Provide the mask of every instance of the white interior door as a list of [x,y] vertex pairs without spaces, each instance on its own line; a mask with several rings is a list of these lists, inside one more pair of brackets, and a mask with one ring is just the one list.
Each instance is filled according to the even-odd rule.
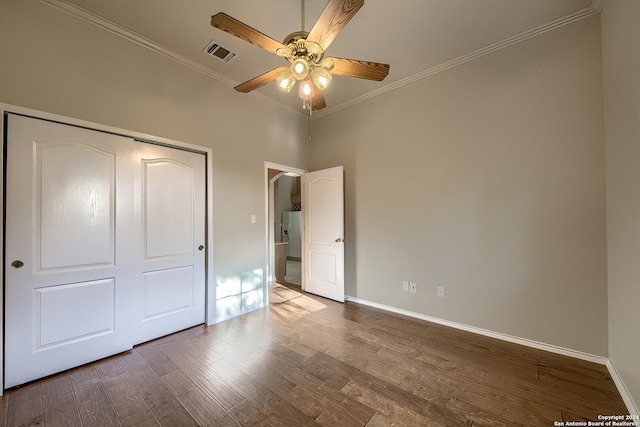
[[9,114],[7,130],[7,161],[5,281],[5,387],[11,387],[129,349],[135,344],[202,323],[205,319],[205,156],[200,154],[138,142],[121,136]]
[[126,138],[9,114],[8,122],[6,214],[5,319],[5,387],[10,387],[132,348],[132,341],[129,332],[132,319],[126,308],[132,298],[133,270],[127,260],[134,256],[130,235],[134,235],[133,216],[128,214],[133,196],[132,166],[121,149],[134,141]]
[[140,194],[140,208],[136,216],[139,220],[140,242],[139,276],[136,282],[136,326],[134,334],[134,343],[140,343],[205,322],[205,155],[149,144],[141,144],[139,160]]
[[307,173],[302,176],[304,222],[304,239],[303,243],[305,264],[304,269],[304,287],[305,291],[342,302],[345,296],[344,283],[344,199],[343,166]]

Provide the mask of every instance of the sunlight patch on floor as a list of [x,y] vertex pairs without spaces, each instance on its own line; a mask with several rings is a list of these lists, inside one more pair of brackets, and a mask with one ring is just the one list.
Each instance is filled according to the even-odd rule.
[[309,314],[326,308],[327,306],[321,302],[299,291],[289,288],[275,282],[271,284],[269,296],[269,304],[271,312],[278,316],[287,320],[295,320],[303,317]]

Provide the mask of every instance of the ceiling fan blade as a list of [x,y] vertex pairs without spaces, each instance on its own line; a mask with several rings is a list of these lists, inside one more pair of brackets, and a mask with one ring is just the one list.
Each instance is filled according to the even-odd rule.
[[314,90],[314,95],[311,100],[311,107],[313,111],[316,111],[322,109],[326,107],[326,102],[322,91],[312,82],[312,83]]
[[327,48],[346,25],[364,4],[364,0],[330,0],[327,4],[308,36],[307,40],[315,42],[321,46],[323,50]]
[[287,67],[278,67],[261,75],[239,85],[234,87],[235,90],[239,92],[246,93],[250,92],[263,86],[273,81],[278,77],[279,73],[282,69],[287,69]]
[[235,19],[224,13],[221,12],[211,17],[211,24],[212,26],[224,31],[275,54],[277,49],[286,47],[283,44],[258,31],[251,27]]
[[388,64],[340,58],[331,58],[334,63],[334,67],[331,71],[331,74],[337,75],[341,75],[376,81],[381,81],[388,75],[390,68]]

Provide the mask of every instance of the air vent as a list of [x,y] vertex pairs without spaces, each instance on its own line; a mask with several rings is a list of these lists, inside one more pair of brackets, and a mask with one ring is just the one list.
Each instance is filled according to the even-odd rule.
[[216,57],[226,63],[230,63],[236,59],[238,55],[237,53],[233,52],[226,48],[221,46],[216,42],[212,40],[202,51],[212,56]]

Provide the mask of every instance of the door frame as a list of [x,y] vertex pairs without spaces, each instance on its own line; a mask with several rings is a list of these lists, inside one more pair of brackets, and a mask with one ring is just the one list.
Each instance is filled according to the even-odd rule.
[[[205,155],[206,169],[205,240],[206,249],[205,268],[205,321],[207,325],[215,324],[216,295],[213,256],[213,149],[205,147],[161,137],[92,122],[4,103],[0,103],[0,135],[2,139],[2,150],[0,150],[0,212],[4,212],[5,208],[4,204],[5,170],[4,171],[6,141],[5,114],[12,113],[74,126],[86,128],[132,138],[140,142],[162,145],[173,148],[199,153]],[[0,260],[0,277],[2,277],[2,292],[0,292],[0,341],[1,345],[0,358],[0,397],[4,390],[4,259],[4,224],[0,229]]]
[[[265,188],[265,253],[264,270],[266,273],[267,283],[275,280],[274,261],[274,248],[275,238],[273,226],[275,219],[275,210],[274,183],[277,178],[288,172],[297,174],[301,176],[308,172],[307,170],[265,161],[264,164]],[[282,172],[271,179],[269,176],[269,169],[278,170]],[[301,280],[301,285],[303,291],[305,288],[304,274]],[[304,272],[305,260],[303,255],[301,263],[302,268]],[[302,218],[304,218],[304,205],[302,208]]]

